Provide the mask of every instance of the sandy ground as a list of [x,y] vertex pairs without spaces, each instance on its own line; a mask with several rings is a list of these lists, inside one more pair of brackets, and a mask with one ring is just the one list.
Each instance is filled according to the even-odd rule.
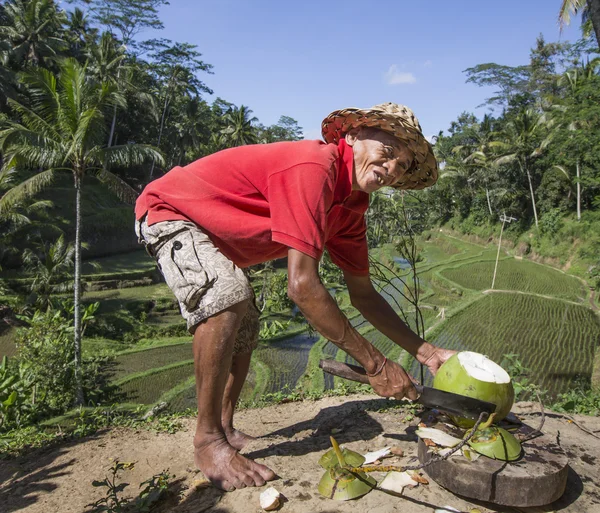
[[[323,471],[317,464],[319,457],[330,447],[329,437],[333,429],[339,442],[361,453],[393,445],[404,450],[404,457],[384,461],[391,464],[406,463],[416,458],[417,444],[413,429],[419,420],[408,409],[389,408],[390,402],[371,396],[328,397],[315,402],[292,403],[240,412],[237,427],[258,437],[243,453],[274,468],[280,478],[272,483],[287,499],[279,510],[286,513],[305,512],[432,512],[435,508],[449,506],[465,512],[477,507],[481,512],[502,511],[600,513],[600,440],[586,433],[564,418],[547,416],[543,431],[554,438],[559,434],[561,446],[569,457],[570,468],[566,492],[560,500],[547,507],[524,509],[498,507],[491,504],[473,502],[455,495],[433,482],[407,490],[399,497],[376,490],[357,500],[346,502],[333,501],[319,496],[317,486]],[[192,449],[193,419],[184,419],[184,429],[175,434],[155,433],[144,430],[112,429],[84,439],[31,453],[18,459],[0,462],[0,512],[7,513],[16,511],[51,513],[84,512],[87,505],[103,495],[103,489],[92,487],[92,480],[103,480],[113,460],[136,461],[135,468],[123,474],[122,481],[131,483],[124,493],[136,494],[141,482],[165,469],[174,474],[171,497],[154,511],[165,513],[197,513],[207,511],[215,513],[258,512],[260,489],[245,489],[225,494],[213,488],[194,486],[203,477],[193,468]],[[526,414],[536,409],[532,404],[518,403],[513,410],[534,427],[539,426],[539,416]],[[600,417],[575,416],[576,423],[600,435]],[[380,479],[383,474],[372,474]]]

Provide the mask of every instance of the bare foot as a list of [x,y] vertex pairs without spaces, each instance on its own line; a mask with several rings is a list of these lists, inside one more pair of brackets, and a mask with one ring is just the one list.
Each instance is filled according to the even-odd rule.
[[214,485],[226,491],[231,491],[249,486],[263,486],[265,482],[275,479],[275,474],[271,469],[246,458],[238,453],[228,442],[223,434],[196,436],[194,441],[195,451],[195,464]]
[[228,442],[231,446],[240,451],[251,441],[257,439],[254,437],[246,434],[234,428],[225,429],[225,434]]

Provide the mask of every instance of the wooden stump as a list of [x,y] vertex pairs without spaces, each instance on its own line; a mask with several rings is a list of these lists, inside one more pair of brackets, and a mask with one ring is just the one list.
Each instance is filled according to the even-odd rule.
[[[423,469],[435,482],[452,492],[462,496],[506,506],[521,507],[541,506],[549,504],[560,498],[565,490],[568,472],[568,460],[561,447],[550,436],[542,435],[523,444],[523,453],[520,459],[513,462],[501,461],[482,456],[475,461],[469,461],[463,457],[453,457],[427,466]],[[418,453],[421,463],[427,463],[435,453],[419,438]],[[523,437],[534,430],[523,423],[514,436]]]

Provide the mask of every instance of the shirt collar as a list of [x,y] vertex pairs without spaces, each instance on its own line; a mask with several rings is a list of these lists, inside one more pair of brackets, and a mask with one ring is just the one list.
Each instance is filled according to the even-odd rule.
[[338,169],[339,169],[337,182],[334,195],[334,204],[341,204],[346,208],[361,213],[366,212],[369,204],[369,196],[366,192],[352,190],[353,178],[353,169],[354,163],[352,147],[346,143],[345,139],[341,138],[338,143]]

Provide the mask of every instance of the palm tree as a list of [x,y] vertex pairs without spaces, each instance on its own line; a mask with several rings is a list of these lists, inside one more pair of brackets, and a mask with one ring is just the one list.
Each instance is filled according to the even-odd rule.
[[[183,65],[177,65],[168,68],[169,74],[164,92],[163,106],[160,121],[158,138],[156,147],[160,148],[162,138],[166,119],[168,114],[171,103],[175,97],[188,94],[198,93],[192,71]],[[151,166],[148,179],[152,179],[154,168],[154,162]]]
[[527,176],[536,228],[539,228],[536,204],[531,173],[534,159],[540,155],[550,142],[552,136],[547,134],[545,130],[550,124],[545,115],[530,108],[524,108],[519,111],[506,125],[500,136],[502,138],[499,147],[503,155],[494,162],[499,165],[516,162],[521,172]]
[[496,171],[496,166],[494,160],[494,153],[499,144],[494,140],[496,133],[492,129],[492,120],[490,116],[486,114],[480,123],[477,123],[469,132],[472,141],[467,149],[469,153],[463,160],[464,163],[473,166],[474,170],[471,180],[479,181],[483,184],[486,194],[487,203],[490,216],[494,216],[491,204],[489,185],[490,179]]
[[588,16],[591,21],[595,34],[598,45],[600,46],[600,0],[562,0],[558,18],[561,29],[570,23],[571,14],[575,15],[579,12],[582,12],[584,19]]
[[80,8],[76,8],[72,11],[67,13],[68,21],[66,27],[66,36],[71,47],[71,51],[76,57],[80,56],[83,49],[84,49],[96,41],[97,37],[98,29],[91,27],[87,16]]
[[[122,63],[125,58],[125,47],[119,44],[110,32],[104,32],[98,44],[91,46],[88,52],[88,63],[89,71],[94,78],[99,82],[104,83],[109,83],[121,90],[122,82],[120,79],[123,71],[128,71],[123,69]],[[113,111],[110,131],[108,139],[108,148],[112,145],[116,124],[117,104],[113,105]]]
[[173,157],[174,163],[176,158],[176,165],[181,166],[188,149],[193,148],[199,148],[203,130],[206,124],[207,111],[202,107],[205,105],[199,97],[184,97],[182,104],[178,109],[178,115],[176,120],[171,123],[172,129],[172,135],[171,139],[173,148],[177,150],[177,154]]
[[253,124],[259,120],[255,117],[250,117],[252,110],[242,104],[239,108],[235,107],[226,112],[223,118],[226,125],[220,132],[224,137],[227,145],[231,147],[249,144],[253,144],[257,142],[257,135]]
[[3,6],[4,12],[5,24],[0,26],[0,40],[8,41],[12,49],[11,54],[13,62],[19,66],[23,62],[25,66],[30,65],[46,65],[46,60],[56,58],[67,46],[62,36],[62,24],[67,20],[64,11],[58,11],[53,0],[11,0]]
[[[568,115],[570,110],[573,111],[573,105],[577,103],[580,89],[596,77],[596,71],[600,63],[600,59],[596,58],[570,70],[564,73],[559,80],[559,84],[566,87],[566,96],[567,102],[571,103],[571,109],[567,106],[563,105],[559,105],[555,106],[557,111]],[[579,147],[575,154],[575,165],[577,201],[577,218],[579,222],[581,218],[581,153]],[[568,138],[572,138],[576,133],[590,128],[590,122],[580,119],[574,119],[570,119],[566,127],[570,133]],[[557,165],[554,167],[570,178],[566,170],[563,166]],[[557,125],[557,130],[563,129],[562,125]]]
[[112,84],[96,82],[89,77],[86,69],[73,59],[67,59],[61,64],[58,78],[44,68],[22,74],[22,81],[30,90],[33,105],[29,107],[12,100],[10,104],[22,122],[11,121],[6,129],[0,131],[0,149],[5,155],[4,169],[18,168],[33,171],[33,175],[11,189],[0,198],[0,215],[23,198],[34,195],[52,182],[58,172],[69,172],[73,175],[76,197],[74,287],[75,362],[78,404],[84,402],[81,380],[81,316],[80,293],[81,269],[81,189],[84,176],[91,173],[103,181],[124,200],[133,201],[136,195],[134,190],[120,178],[105,169],[106,164],[123,165],[140,164],[147,160],[163,162],[160,153],[150,146],[132,144],[104,148],[106,122],[105,113],[116,104],[124,106],[124,99]]
[[37,244],[37,251],[27,248],[23,253],[23,260],[26,270],[34,276],[30,287],[35,304],[39,309],[44,310],[51,304],[51,298],[53,294],[69,291],[72,285],[70,278],[72,278],[71,272],[75,250],[74,245],[66,242],[63,234],[53,243],[48,243],[41,242]]

